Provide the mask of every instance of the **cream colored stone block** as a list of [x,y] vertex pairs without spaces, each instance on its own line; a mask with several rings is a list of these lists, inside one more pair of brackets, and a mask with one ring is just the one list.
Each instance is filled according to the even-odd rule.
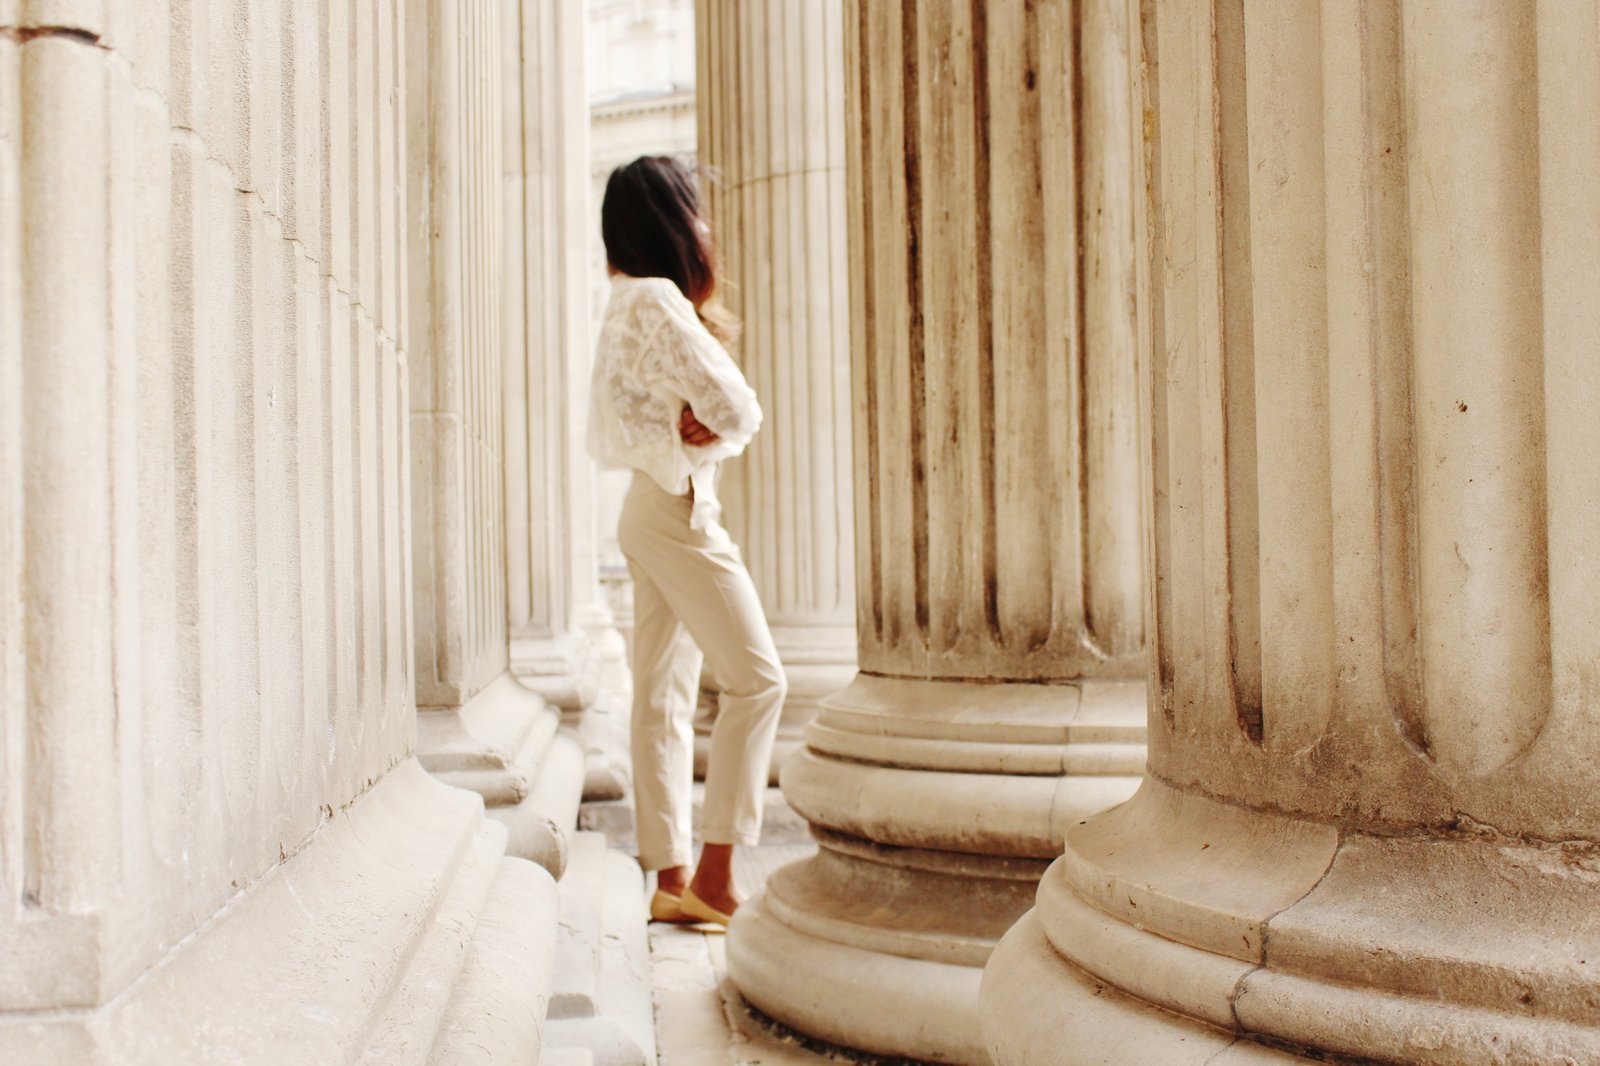
[[[1069,964],[1054,952],[1032,913],[1021,920],[999,945],[984,978],[984,1031],[993,1061],[1025,1063],[1068,1060],[1107,1066],[1144,1062],[1175,1066],[1209,1066],[1221,1063],[1281,1063],[1301,1061],[1294,1056],[1241,1042],[1232,1033],[1158,1010],[1093,978]],[[1050,1018],[1048,1030],[1033,1024],[1034,1018]],[[1061,987],[1071,987],[1076,994],[1062,997]]]
[[423,709],[418,715],[418,745],[424,767],[448,783],[480,794],[493,815],[508,824],[513,853],[543,864],[559,877],[564,870],[581,794],[584,757],[581,743],[562,726],[559,714],[507,673],[458,708]]
[[170,37],[174,19],[172,8],[174,0],[152,0],[138,5],[114,5],[112,12],[114,22],[110,37],[118,51],[126,56],[132,66],[132,80],[139,87],[150,91],[164,106],[169,106],[173,95],[171,82],[172,48]]
[[168,103],[175,128],[199,131],[202,112],[200,64],[206,39],[210,4],[191,0],[170,0],[170,20],[155,32],[167,45],[170,59]]
[[491,1062],[544,1062],[544,1028],[554,957],[554,931],[549,921],[530,921],[530,903],[535,903],[541,916],[550,914],[554,885],[539,866],[505,858],[479,924],[473,953],[462,975],[428,1057],[429,1066],[453,1066]]
[[625,679],[602,684],[600,647],[614,647],[618,639],[599,592],[592,464],[583,446],[591,342],[586,287],[590,245],[594,242],[588,200],[588,115],[584,78],[583,14],[571,4],[536,7],[501,0],[502,43],[499,61],[504,108],[501,119],[503,284],[499,287],[503,365],[501,405],[505,437],[505,504],[508,619],[512,636],[511,669],[526,684],[574,717],[589,749],[585,795],[617,797],[625,791],[630,775],[625,741],[611,729],[613,709],[624,700]]
[[[363,1061],[420,1062],[446,1010],[454,972],[479,951],[505,953],[504,919],[480,932],[478,915],[490,893],[515,896],[524,918],[520,940],[549,940],[554,922],[554,887],[541,870],[502,867],[500,831],[472,817],[473,799],[438,785],[412,763],[400,766],[371,792],[324,826],[299,854],[264,878],[196,938],[173,953],[128,995],[98,1014],[31,1025],[17,1018],[0,1025],[0,1049],[29,1062],[143,1063],[324,1061],[347,1057]],[[527,1012],[543,1007],[539,987],[517,984],[509,1004]],[[73,1047],[87,1055],[79,1059],[30,1057],[40,1047],[58,1054]],[[495,1026],[480,1014],[473,1028],[480,1033]],[[501,1022],[516,1014],[502,1007]]]
[[[296,512],[297,498],[291,479],[296,400],[288,328],[292,314],[292,286],[280,224],[253,196],[248,201],[250,242],[248,267],[252,288],[248,315],[254,366],[250,383],[253,465],[252,476],[257,502],[254,572],[258,598],[258,629],[261,645],[257,684],[263,706],[299,706],[302,699],[300,632],[299,519]],[[293,772],[301,737],[288,741],[276,737],[261,746],[260,772],[281,805],[289,806],[295,797],[286,794],[286,785]],[[302,827],[307,834],[315,823]]]
[[941,1063],[982,1064],[987,1060],[977,1019],[979,968],[904,958],[800,934],[772,916],[760,897],[742,906],[730,931],[727,956],[741,993],[761,1011],[780,1022],[834,1043],[896,1056],[914,1048],[919,1058]]
[[282,120],[282,192],[281,215],[286,239],[300,243],[306,256],[316,261],[322,256],[321,227],[322,174],[324,146],[321,124],[321,26],[319,6],[311,0],[293,0],[283,11],[283,31],[289,42],[289,57],[283,68],[285,104]]
[[[385,582],[382,566],[383,526],[387,518],[381,491],[381,473],[377,463],[363,462],[354,467],[357,534],[361,541],[357,622],[361,669],[359,678],[360,706],[375,722],[385,701],[382,686],[384,678],[382,628],[386,622],[382,598]],[[356,369],[353,376],[354,432],[362,456],[378,455],[382,440],[378,407],[382,355],[368,309],[353,303],[352,359]]]
[[[584,753],[580,740],[562,727],[559,713],[505,671],[510,660],[508,614],[520,619],[519,605],[507,591],[527,579],[516,571],[517,549],[507,550],[507,479],[514,502],[523,504],[529,426],[518,423],[508,439],[504,392],[522,389],[530,353],[507,323],[520,323],[528,298],[502,276],[520,277],[522,259],[508,260],[502,247],[501,142],[480,135],[500,128],[503,107],[520,115],[521,54],[501,52],[498,4],[410,4],[411,25],[428,31],[410,39],[407,54],[408,97],[422,105],[410,111],[406,141],[411,256],[409,334],[417,343],[408,360],[417,386],[410,394],[411,513],[415,542],[411,567],[419,606],[414,644],[420,748],[425,766],[453,784],[479,792],[509,829],[512,852],[535,859],[560,875],[583,787]],[[382,250],[377,228],[361,235],[375,257]],[[381,145],[376,141],[360,167],[381,165]],[[490,88],[508,88],[506,103]],[[376,270],[375,261],[362,260],[361,270]],[[382,226],[375,215],[364,225]]]
[[[1248,939],[1241,935],[1232,954],[1199,952],[1184,942],[1143,932],[1140,923],[1129,922],[1120,914],[1114,917],[1068,887],[1062,866],[1057,863],[1041,882],[1036,917],[1052,944],[1070,944],[1072,962],[1091,976],[1132,971],[1134,977],[1120,986],[1147,1003],[1225,1028],[1234,1025],[1234,996],[1244,978],[1254,969],[1257,963],[1236,958]],[[1158,906],[1150,908],[1148,895],[1143,906],[1130,897],[1125,906],[1139,915],[1140,921],[1157,922],[1166,916]]]
[[[1600,1054],[1600,1033],[1593,1024],[1594,982],[1588,957],[1600,939],[1593,903],[1599,876],[1592,862],[1538,846],[1500,842],[1357,839],[1349,841],[1316,889],[1271,922],[1271,969],[1246,981],[1239,996],[1239,1022],[1259,1032],[1298,1031],[1305,1003],[1318,1003],[1337,1024],[1316,1025],[1315,1046],[1419,1062],[1494,1061],[1509,1040],[1511,1061],[1574,1061]],[[1484,929],[1499,927],[1517,932],[1485,937]]]
[[351,239],[353,243],[350,283],[352,298],[370,314],[375,314],[380,308],[378,269],[379,216],[387,210],[386,197],[377,195],[377,143],[382,125],[375,99],[377,56],[375,3],[351,4],[350,44],[350,134],[352,158],[351,165]]
[[194,32],[191,47],[195,129],[207,144],[209,156],[227,169],[236,188],[249,188],[250,60],[248,37],[239,32],[247,18],[246,0],[190,0],[195,7],[204,6],[204,12],[192,15]]
[[400,325],[406,315],[400,300],[405,249],[402,243],[405,226],[403,107],[390,107],[389,100],[400,101],[404,97],[403,35],[397,34],[397,22],[401,16],[397,0],[376,4],[375,77],[378,95],[375,104],[375,163],[373,211],[376,269],[371,308],[377,328],[394,342],[401,342]]
[[[30,879],[12,882],[16,900],[31,895],[48,913],[77,911],[117,881],[115,855],[96,852],[112,844],[100,827],[112,808],[113,764],[102,709],[113,701],[112,548],[109,357],[108,150],[101,133],[108,119],[110,77],[104,56],[67,40],[44,36],[19,48],[23,126],[20,196],[27,222],[21,307],[22,349],[34,369],[23,381],[21,461],[24,474],[23,597],[30,620],[49,616],[56,624],[48,628],[30,624],[23,665],[23,709],[41,719],[29,732],[30,765],[61,765],[54,774],[11,772],[25,786],[6,803],[11,825],[27,826]],[[92,998],[100,986],[100,974],[72,974]]]
[[10,0],[9,9],[4,11],[4,24],[25,27],[31,29],[61,30],[97,38],[107,34],[111,24],[108,0]]
[[[486,825],[478,800],[430,781],[410,758],[415,726],[411,696],[405,354],[347,294],[351,274],[284,225],[300,181],[323,197],[323,143],[347,136],[322,120],[340,86],[315,70],[294,77],[296,17],[347,19],[347,3],[262,10],[221,1],[120,6],[100,48],[74,31],[1,39],[0,162],[0,348],[29,357],[3,361],[10,415],[0,436],[0,497],[12,502],[0,531],[0,660],[0,773],[18,786],[4,797],[3,953],[22,962],[1,980],[0,1058],[30,1062],[349,1061],[422,1062],[443,1024],[458,1046],[496,1045],[512,1058],[536,1057],[554,913],[547,876],[504,861],[505,831]],[[373,91],[369,119],[396,128],[402,96]],[[394,207],[374,182],[348,190],[369,213]],[[394,46],[397,26],[379,20],[370,26],[374,50]],[[492,951],[471,950],[480,921],[495,927]],[[27,11],[68,17],[74,5],[30,4]],[[320,146],[298,170],[300,132]]]
[[[23,258],[24,230],[21,91],[23,64],[22,46],[7,37],[0,37],[0,708],[22,707],[26,699],[25,678],[26,651],[22,637],[27,623],[23,595],[26,584],[26,532],[23,520],[25,498],[23,361],[26,339],[21,312],[25,302]],[[0,714],[0,773],[14,775],[20,722],[9,710]],[[0,1002],[17,1003],[21,989],[42,982],[44,965],[10,967],[23,972],[21,981],[0,981]],[[0,887],[8,900],[19,898],[21,889],[9,860],[0,871]],[[81,959],[57,959],[48,968],[56,973],[86,970]],[[7,946],[15,950],[24,931],[2,926]],[[26,946],[13,957],[29,958]]]
[[285,131],[292,118],[285,111],[285,11],[287,3],[250,5],[245,16],[244,49],[248,62],[247,89],[250,108],[247,167],[241,184],[260,198],[266,210],[275,216],[283,215],[283,182]]
[[[1575,247],[1559,236],[1544,259],[1552,205],[1584,233],[1598,212],[1588,185],[1564,177],[1592,145],[1528,117],[1570,85],[1591,96],[1600,76],[1592,54],[1554,39],[1594,40],[1591,3],[1581,29],[1568,11],[1421,4],[1390,11],[1328,7],[1319,21],[1276,10],[1140,9],[1146,77],[1150,245],[1143,271],[1154,545],[1151,778],[1135,801],[1069,832],[1067,853],[1039,896],[1038,924],[1065,962],[1140,1000],[1322,1056],[1402,1063],[1586,1062],[1600,1055],[1593,1009],[1600,985],[1584,961],[1600,950],[1590,856],[1598,830],[1584,796],[1593,777],[1590,692],[1572,681],[1595,653],[1570,643],[1571,626],[1590,612],[1595,572],[1582,549],[1594,504],[1575,442],[1592,437],[1592,419],[1577,414],[1600,383],[1567,354],[1593,331],[1565,288]],[[1002,1006],[1027,975],[1006,970],[1003,948],[992,965],[993,1046],[1003,1026],[1033,1026]],[[1091,993],[1058,974],[1056,1016],[1072,1017]],[[1172,1025],[1151,1015],[1137,1026],[1165,1033]],[[1059,1030],[1052,1019],[1018,1048]]]
[[[855,665],[848,300],[845,282],[844,157],[838,148],[844,128],[841,4],[696,5],[700,35],[697,110],[700,120],[699,159],[717,176],[702,189],[722,251],[727,284],[720,295],[744,327],[734,351],[766,410],[765,428],[742,459],[726,465],[719,488],[727,524],[750,566],[790,683],[772,774],[795,749],[821,701],[849,683]],[[699,762],[708,750],[709,713],[697,721]]]
[[[1176,791],[1148,778],[1133,801],[1068,830],[1064,879],[1079,896],[1112,915],[1138,925],[1158,923],[1170,938],[1247,962],[1261,962],[1268,921],[1301,898],[1325,876],[1341,843],[1334,827],[1243,813],[1229,805]],[[1270,866],[1262,867],[1261,856],[1271,854]],[[1249,878],[1238,877],[1245,868],[1253,871]]]
[[320,107],[321,134],[327,153],[322,181],[322,237],[324,272],[336,279],[346,293],[352,292],[353,236],[353,207],[356,140],[353,129],[353,107],[351,83],[353,78],[352,45],[354,6],[345,4],[329,4],[324,7],[326,23],[324,32],[326,67],[320,72],[324,89]]
[[[1060,853],[1068,827],[1132,795],[1143,767],[1142,603],[1131,153],[1127,25],[1117,5],[882,5],[700,5],[710,27],[703,66],[730,71],[708,99],[708,156],[727,160],[729,190],[712,198],[743,263],[747,358],[758,391],[775,397],[773,453],[751,453],[756,476],[729,507],[751,506],[770,521],[751,529],[752,566],[785,535],[798,547],[777,554],[771,594],[782,623],[818,622],[849,531],[829,526],[842,510],[829,498],[852,466],[860,676],[844,691],[826,699],[782,778],[789,803],[812,822],[820,853],[770,880],[760,922],[732,930],[729,974],[766,1011],[832,1041],[940,1061],[982,1061],[976,1002],[887,1003],[843,967],[890,967],[909,986],[926,974],[952,995],[976,996],[977,970],[1029,902],[1047,861]],[[807,979],[786,993],[764,953],[787,951],[788,936],[805,944]],[[716,122],[717,107],[749,110],[744,122]],[[821,350],[852,353],[850,370],[819,357]],[[836,435],[851,411],[853,443]],[[863,1019],[860,997],[881,1009]]]

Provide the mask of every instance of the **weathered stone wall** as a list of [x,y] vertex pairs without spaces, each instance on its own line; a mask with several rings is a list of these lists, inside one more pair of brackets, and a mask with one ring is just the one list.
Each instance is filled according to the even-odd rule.
[[[1298,19],[1287,13],[1229,23],[1219,15],[1219,57],[1197,56],[1180,15],[1151,20],[1164,74],[1151,88],[1160,119],[1152,149],[1164,204],[1197,189],[1215,200],[1212,213],[1170,211],[1160,237],[1169,258],[1195,257],[1195,270],[1153,274],[1151,316],[1168,356],[1153,382],[1156,551],[1155,681],[1163,716],[1152,720],[1152,771],[1182,786],[1374,826],[1448,823],[1464,815],[1509,834],[1600,840],[1600,813],[1569,798],[1600,785],[1588,748],[1594,689],[1596,514],[1595,419],[1585,406],[1597,383],[1593,302],[1581,284],[1595,260],[1587,240],[1598,202],[1585,192],[1589,147],[1569,118],[1596,72],[1569,41],[1595,41],[1594,5],[1560,3],[1462,15],[1449,4]],[[1224,120],[1214,140],[1194,117],[1214,105]]]
[[495,0],[468,0],[446,4],[409,0],[410,24],[422,30],[410,37],[409,155],[410,239],[414,257],[407,303],[413,340],[411,414],[416,532],[418,706],[460,706],[507,668],[502,389],[501,302],[502,276],[500,6]]
[[[854,424],[854,505],[860,674],[848,688],[827,698],[783,774],[785,799],[812,824],[819,854],[776,873],[730,927],[729,975],[762,1011],[830,1042],[933,1061],[966,1063],[984,1058],[977,1003],[981,968],[1006,928],[1030,907],[1038,881],[1071,826],[1131,796],[1144,763],[1143,604],[1130,77],[1130,25],[1122,2],[874,3],[842,2],[844,147]],[[779,126],[758,111],[739,130],[757,160]],[[744,50],[740,72],[760,66],[765,38],[751,33],[723,47]],[[782,90],[798,101],[819,88],[789,84]],[[774,195],[777,217],[804,218]],[[774,13],[809,6],[773,0]]]
[[1140,14],[1148,203],[1140,234],[1153,551],[1150,767],[1131,802],[1072,828],[1031,913],[1006,936],[985,974],[986,1036],[998,1062],[1265,1063],[1328,1060],[1464,1066],[1600,1061],[1596,808],[1600,476],[1595,463],[1600,333],[1592,282],[1600,265],[1600,202],[1592,176],[1600,157],[1600,3],[1323,5],[1313,18],[1298,5],[1143,5]]
[[[545,421],[508,401],[508,392],[526,402],[528,373],[554,354],[531,344],[521,325],[527,314],[525,241],[543,231],[526,223],[521,139],[507,145],[508,112],[522,130],[529,75],[543,66],[552,43],[526,39],[523,12],[498,0],[408,0],[409,24],[420,31],[408,38],[411,290],[413,487],[416,557],[419,747],[422,764],[453,784],[479,792],[510,831],[511,849],[561,875],[582,791],[583,752],[575,736],[560,729],[560,713],[511,676],[510,623],[546,599],[564,609],[572,588],[559,568],[535,589],[527,566],[530,524],[553,530],[565,522],[570,500],[530,497],[530,427]],[[569,461],[570,447],[555,431],[535,453],[545,470]],[[508,545],[508,503],[515,506],[522,535]],[[550,561],[564,564],[566,545],[557,538]],[[547,46],[524,57],[524,43]]]
[[933,3],[847,5],[853,61],[849,67],[851,290],[856,387],[873,401],[856,405],[857,538],[864,572],[858,586],[862,669],[873,673],[959,678],[1052,679],[1125,675],[1139,666],[1143,627],[1135,394],[1130,136],[1125,126],[1128,49],[1120,4],[1008,1],[981,5]]
[[842,10],[837,3],[774,2],[733,5],[701,1],[696,8],[701,187],[722,255],[722,299],[744,327],[733,351],[763,405],[767,421],[745,456],[724,466],[719,487],[726,525],[743,552],[761,597],[790,684],[775,762],[792,752],[820,699],[846,686],[854,672],[855,654],[849,303],[846,248],[845,145]]
[[[536,1055],[546,989],[554,888],[541,870],[503,860],[505,832],[485,823],[478,799],[432,781],[415,765],[407,350],[407,39],[401,0],[141,0],[137,2],[0,2],[0,708],[0,1060],[33,1063],[428,1061],[436,1037]],[[472,952],[474,929],[514,911],[531,920],[497,932],[494,958]],[[472,1001],[501,978],[518,989],[492,1016]]]
[[5,781],[5,921],[25,944],[2,984],[6,1009],[101,1003],[407,755],[412,735],[407,616],[409,597],[401,203],[377,190],[399,188],[402,134],[394,5],[193,3],[8,5],[0,12],[4,121],[4,486]]
[[583,19],[573,6],[508,4],[506,15],[505,99],[515,103],[504,120],[505,350],[510,606],[514,639],[555,640],[566,636],[598,598],[592,464],[583,448],[589,364],[592,358],[588,276],[589,234],[588,115],[583,76]]

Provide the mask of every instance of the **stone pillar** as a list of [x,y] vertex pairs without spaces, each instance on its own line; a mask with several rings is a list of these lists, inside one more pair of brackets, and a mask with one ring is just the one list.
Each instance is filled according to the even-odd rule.
[[505,834],[474,797],[436,782],[413,759],[411,529],[408,491],[404,42],[414,34],[395,2],[156,0],[135,4],[14,1],[0,6],[0,782],[0,1062],[49,1065],[343,1062],[458,1063],[465,1045],[536,1060],[550,975],[556,894],[545,870],[505,856]]
[[414,26],[426,28],[408,40],[411,266],[409,281],[413,518],[417,539],[415,557],[418,736],[421,764],[451,783],[481,792],[493,816],[507,824],[515,853],[540,861],[558,876],[564,868],[581,792],[583,750],[575,734],[562,728],[559,712],[510,675],[509,658],[505,485],[507,476],[502,302],[505,298],[501,168],[504,81],[500,0],[407,0]]
[[[847,686],[856,668],[851,489],[849,319],[845,241],[843,13],[839,0],[765,0],[737,5],[698,0],[696,11],[699,158],[709,177],[702,184],[723,258],[724,301],[744,324],[735,353],[764,406],[767,422],[743,460],[726,465],[720,486],[726,524],[741,548],[760,592],[790,684],[772,771],[800,746],[805,725],[817,714],[818,700]],[[697,738],[697,763],[709,741],[709,719]]]
[[1036,911],[1008,934],[985,979],[986,1035],[998,1061],[1153,1064],[1340,1061],[1461,1065],[1599,1062],[1600,780],[1600,469],[1598,465],[1600,205],[1592,175],[1600,164],[1600,4],[1325,4],[1318,19],[1298,5],[1144,5],[1148,296],[1142,341],[1155,356],[1147,379],[1154,553],[1149,776],[1133,802],[1070,830],[1065,853],[1041,884]]
[[855,389],[855,504],[860,673],[849,689],[827,700],[783,778],[788,802],[811,822],[822,849],[815,858],[779,871],[735,919],[729,942],[730,975],[763,1012],[830,1042],[947,1063],[984,1060],[977,1001],[980,970],[1001,933],[1026,910],[1067,826],[1132,795],[1143,763],[1142,602],[1126,45],[1119,4],[1024,3],[886,5],[862,0],[845,5],[849,268]]
[[628,674],[625,649],[600,592],[594,466],[583,446],[592,348],[589,300],[590,233],[588,108],[584,76],[584,12],[573,0],[538,4],[501,0],[504,22],[503,223],[503,329],[507,570],[512,673],[572,718],[583,734],[587,753],[584,796],[593,799],[617,799],[627,793],[630,777],[627,743]]

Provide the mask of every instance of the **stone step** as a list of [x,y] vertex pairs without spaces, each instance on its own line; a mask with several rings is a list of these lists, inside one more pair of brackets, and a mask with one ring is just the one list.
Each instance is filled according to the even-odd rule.
[[550,1048],[543,1051],[538,1061],[538,1066],[594,1066],[595,1060],[592,1052],[588,1048],[565,1047],[563,1048]]
[[560,910],[556,974],[549,1009],[549,1018],[579,1017],[594,1014],[599,998],[603,907],[606,888],[605,838],[597,833],[579,832],[573,838],[568,868],[559,884]]
[[468,1066],[476,1063],[526,1060],[529,1048],[539,1048],[543,1039],[543,1014],[550,987],[554,959],[553,930],[558,896],[546,870],[527,860],[506,857],[498,861],[496,875],[473,936],[472,951],[459,978],[433,1044],[428,1066]]
[[556,951],[556,972],[544,1042],[550,1054],[575,1048],[587,1052],[594,1066],[651,1066],[656,1062],[654,1022],[649,983],[647,916],[643,876],[636,862],[625,854],[607,848],[604,835],[582,831],[574,838],[568,870],[559,887],[561,918]]
[[504,857],[505,831],[483,818],[481,799],[433,779],[414,759],[406,759],[346,807],[332,813],[295,854],[270,869],[127,989],[98,1011],[61,1011],[52,1017],[0,1011],[0,1063],[114,1063],[137,1066],[222,1062],[253,1066],[293,1063],[367,1063],[385,1066],[458,1066],[463,1046],[495,1049],[501,1062],[536,1061],[554,954],[558,891],[547,870]]

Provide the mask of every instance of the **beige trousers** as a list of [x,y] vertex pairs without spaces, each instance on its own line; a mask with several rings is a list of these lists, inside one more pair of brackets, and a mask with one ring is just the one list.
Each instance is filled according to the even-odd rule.
[[648,870],[693,863],[690,816],[693,761],[693,718],[704,661],[722,693],[712,730],[701,836],[709,844],[755,844],[759,841],[768,766],[787,685],[757,593],[735,545],[718,524],[708,533],[690,529],[692,498],[667,494],[650,476],[636,472],[621,513],[618,536],[634,582],[632,750],[640,863]]

